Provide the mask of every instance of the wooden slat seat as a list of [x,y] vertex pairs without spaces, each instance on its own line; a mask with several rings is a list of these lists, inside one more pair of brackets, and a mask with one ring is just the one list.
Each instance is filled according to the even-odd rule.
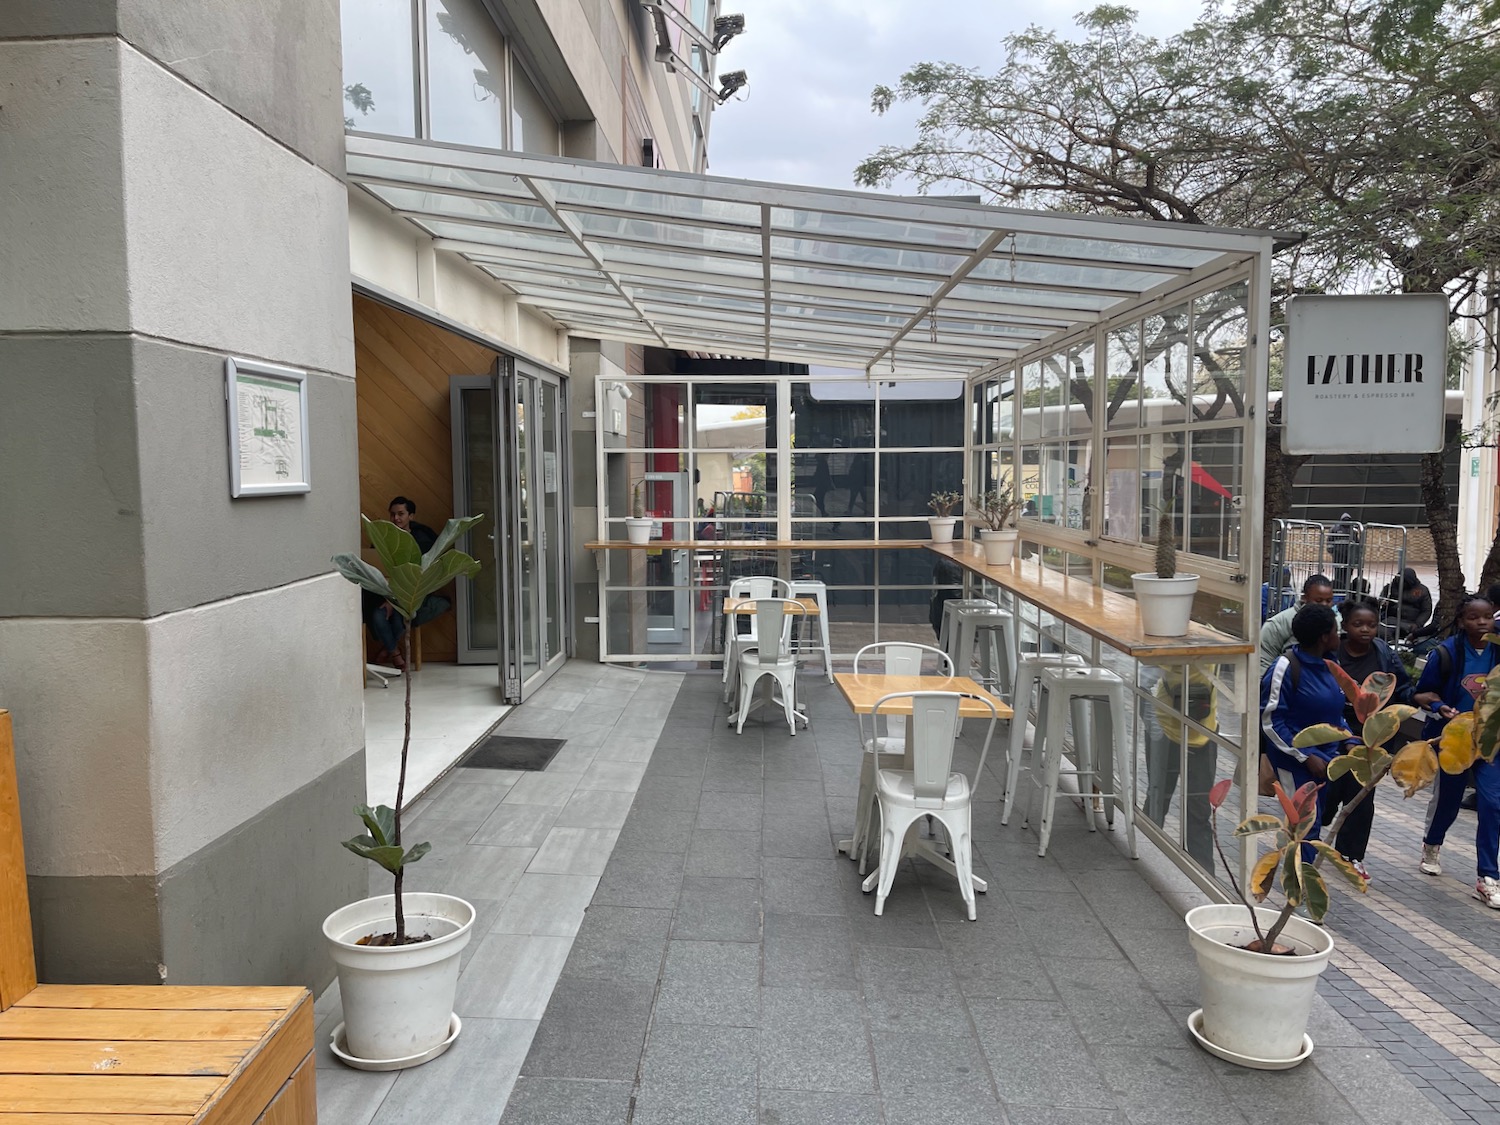
[[315,1125],[316,1109],[312,998],[306,989],[294,987],[36,985],[32,950],[9,714],[0,709],[0,1125],[298,1125]]

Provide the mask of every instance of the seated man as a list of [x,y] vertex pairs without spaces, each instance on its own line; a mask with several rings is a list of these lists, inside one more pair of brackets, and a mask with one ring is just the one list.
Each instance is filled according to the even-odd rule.
[[[365,622],[383,651],[380,659],[404,670],[406,665],[400,642],[407,624],[390,604],[369,591],[362,591],[362,610]],[[389,503],[390,522],[412,535],[423,554],[434,545],[438,535],[433,529],[413,519],[417,509],[415,502],[404,496],[397,496]],[[416,628],[451,608],[451,600],[438,594],[427,596],[419,608],[413,623]]]

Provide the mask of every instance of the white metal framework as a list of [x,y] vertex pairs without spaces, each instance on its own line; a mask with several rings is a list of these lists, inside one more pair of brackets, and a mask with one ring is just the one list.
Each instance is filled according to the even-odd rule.
[[494,278],[519,300],[582,336],[783,361],[861,368],[874,377],[971,375],[1073,331],[1109,320],[1113,312],[1247,262],[1270,246],[1267,233],[988,207],[972,203],[786,186],[351,133],[346,139],[348,178],[429,236],[438,248],[457,253]]

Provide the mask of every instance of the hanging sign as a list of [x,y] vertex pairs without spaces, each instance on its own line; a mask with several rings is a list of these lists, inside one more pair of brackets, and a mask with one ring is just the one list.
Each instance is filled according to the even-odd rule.
[[1438,452],[1444,447],[1444,404],[1449,305],[1442,294],[1404,294],[1398,295],[1300,296],[1288,300],[1283,395],[1283,447],[1288,454]]

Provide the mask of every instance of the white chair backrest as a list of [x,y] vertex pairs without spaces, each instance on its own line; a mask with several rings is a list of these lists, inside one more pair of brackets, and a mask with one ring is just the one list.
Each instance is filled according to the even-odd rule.
[[731,598],[759,599],[764,598],[784,598],[789,596],[789,585],[785,580],[772,576],[749,576],[732,580],[728,593]]
[[975,699],[985,704],[990,713],[990,720],[970,791],[971,797],[983,770],[997,715],[993,701],[983,695],[955,692],[908,692],[885,695],[872,706],[872,714],[878,714],[882,705],[892,699],[911,698],[913,708],[910,753],[912,759],[914,795],[918,806],[940,807],[944,804],[957,736],[960,703],[965,698]]
[[[864,647],[855,654],[853,671],[857,675],[861,670],[861,658],[865,658],[866,666],[879,662],[881,672],[887,675],[921,675],[924,657],[931,656],[937,658],[939,674],[953,676],[953,663],[951,657],[940,649],[931,646],[908,642],[878,642]],[[899,716],[885,716],[874,723],[875,730],[882,731],[886,738],[899,739],[903,736],[904,718]]]
[[762,665],[776,664],[792,658],[791,639],[792,626],[795,620],[805,615],[806,607],[796,600],[770,597],[755,599],[758,644],[754,652],[755,659]]

